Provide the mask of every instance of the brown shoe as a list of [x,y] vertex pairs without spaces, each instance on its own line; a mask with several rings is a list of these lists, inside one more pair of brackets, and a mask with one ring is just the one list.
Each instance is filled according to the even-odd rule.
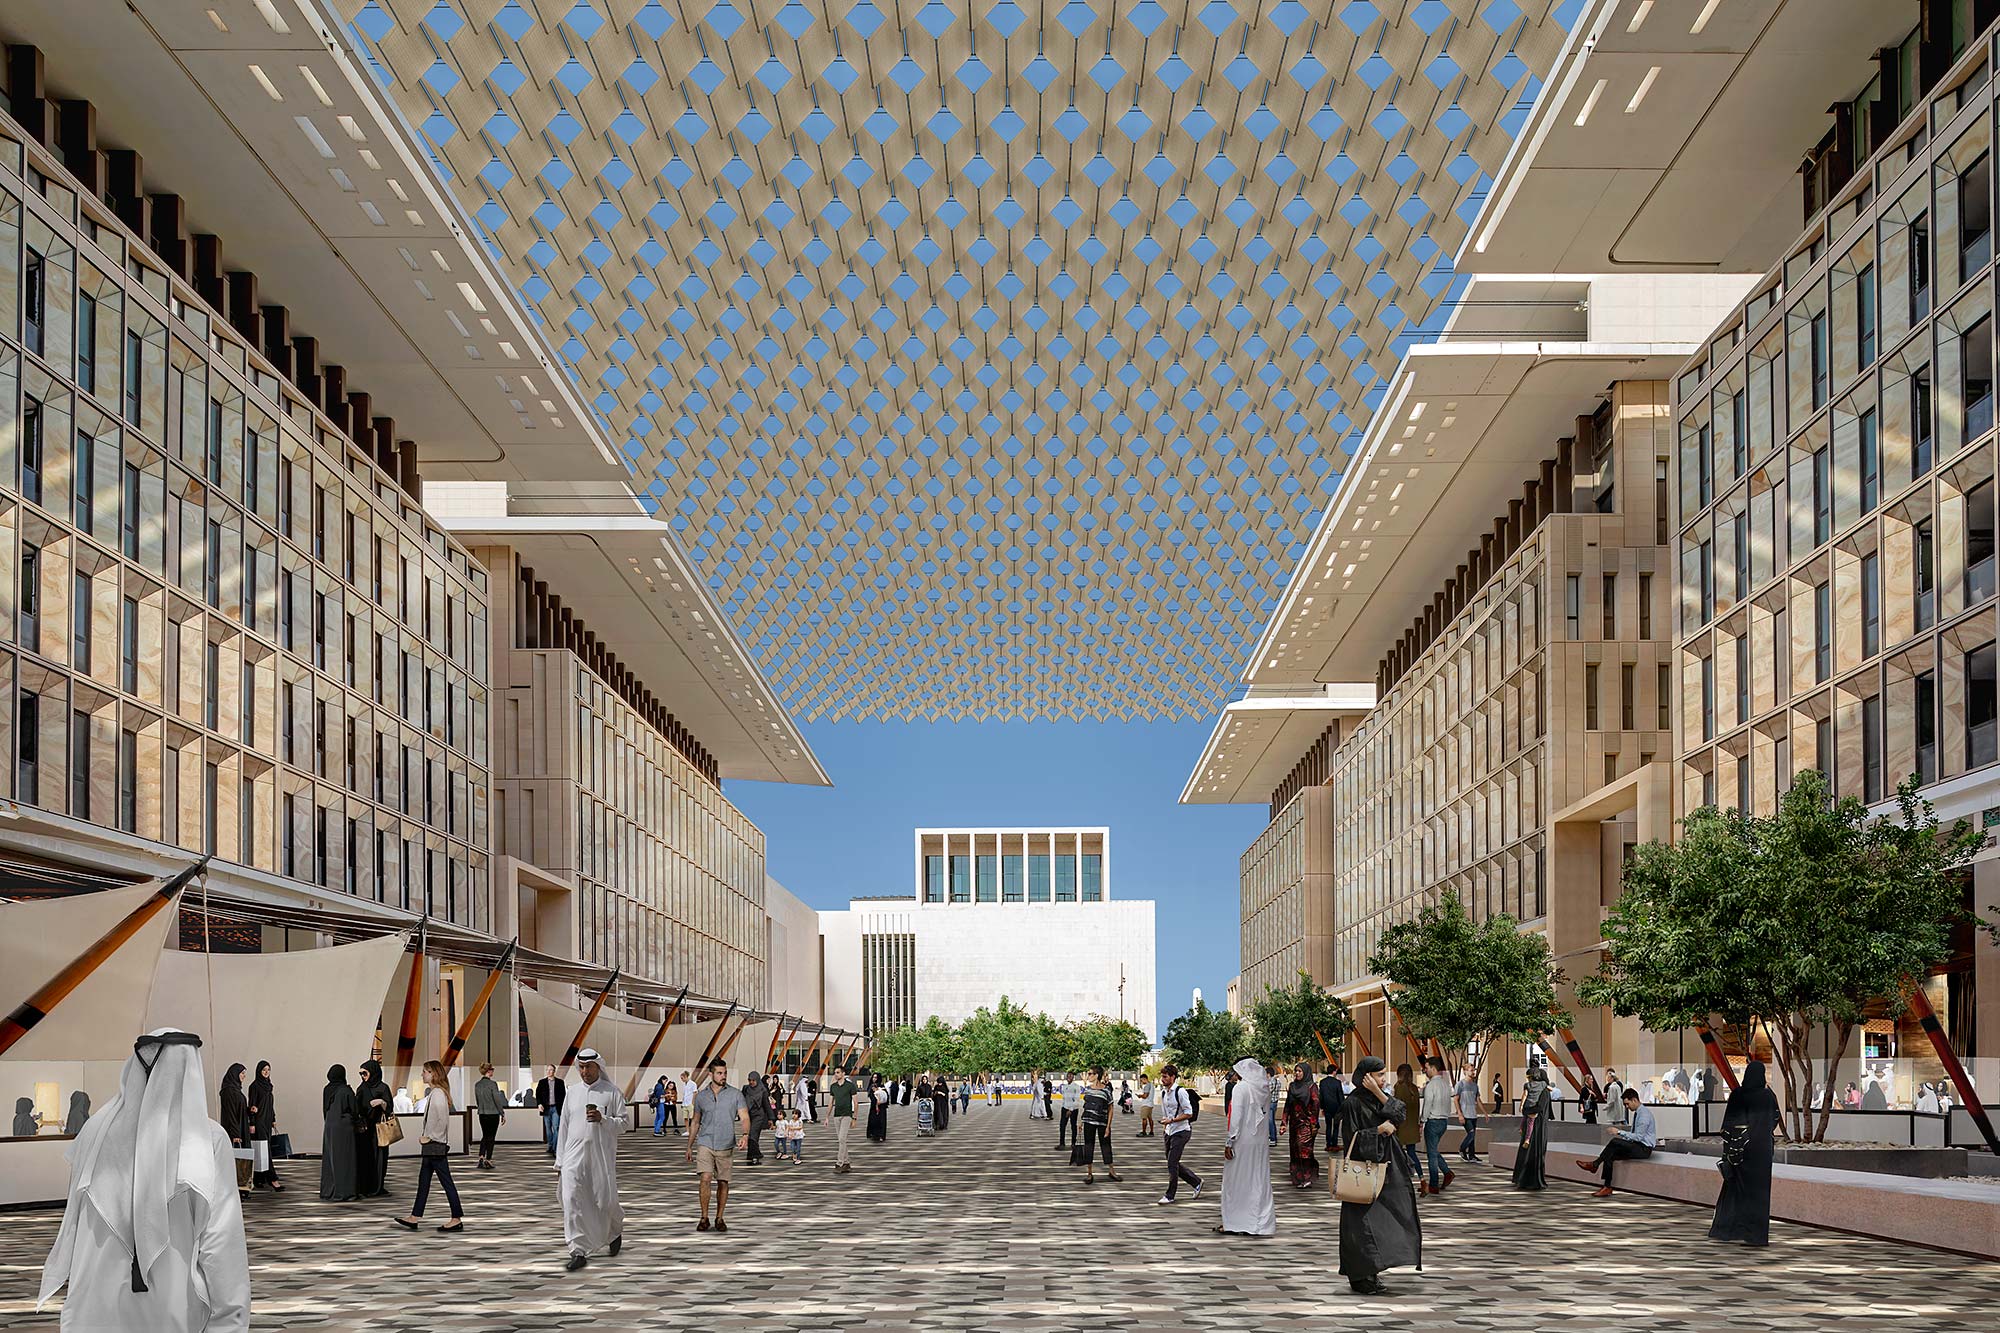
[[1573,1160],[1576,1166],[1580,1169],[1587,1172],[1595,1172],[1597,1165],[1594,1160],[1578,1158]]
[[1614,1192],[1610,1186],[1605,1186],[1593,1192],[1593,1197],[1600,1198],[1607,1198],[1612,1196]]

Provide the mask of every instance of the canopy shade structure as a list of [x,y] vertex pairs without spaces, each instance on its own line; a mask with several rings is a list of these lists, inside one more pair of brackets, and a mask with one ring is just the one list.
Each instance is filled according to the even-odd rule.
[[533,311],[584,398],[786,702],[807,717],[1175,718],[1208,713],[1220,699],[1343,469],[1344,453],[1404,349],[1434,333],[1454,285],[1449,260],[1561,42],[1570,5],[1551,0],[1160,1],[868,0],[820,5],[776,0],[288,0],[330,6]]

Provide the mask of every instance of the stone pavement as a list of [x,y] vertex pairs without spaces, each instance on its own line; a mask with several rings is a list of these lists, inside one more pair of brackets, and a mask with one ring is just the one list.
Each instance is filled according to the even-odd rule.
[[[1274,1159],[1280,1233],[1270,1240],[1216,1236],[1222,1108],[1209,1100],[1187,1160],[1210,1181],[1201,1200],[1156,1207],[1163,1178],[1159,1140],[1131,1137],[1137,1118],[1119,1118],[1114,1144],[1125,1181],[1086,1188],[1053,1147],[1054,1127],[1018,1106],[974,1107],[939,1138],[918,1139],[908,1110],[897,1108],[886,1145],[870,1144],[856,1131],[854,1172],[834,1175],[829,1130],[810,1130],[806,1165],[739,1166],[728,1235],[694,1234],[693,1181],[678,1139],[628,1135],[620,1159],[628,1224],[623,1255],[565,1275],[553,1171],[535,1147],[503,1147],[496,1173],[455,1165],[468,1216],[466,1236],[408,1235],[386,1221],[407,1206],[415,1162],[392,1167],[396,1199],[334,1206],[316,1198],[317,1162],[293,1163],[285,1195],[257,1194],[248,1207],[255,1327],[270,1329],[596,1330],[987,1329],[1337,1327],[1413,1330],[1640,1328],[1648,1330],[1993,1330],[2000,1303],[2000,1265],[1779,1223],[1765,1252],[1709,1243],[1705,1210],[1631,1196],[1593,1201],[1582,1187],[1558,1184],[1540,1196],[1514,1195],[1500,1171],[1470,1167],[1443,1197],[1425,1202],[1426,1272],[1391,1272],[1392,1297],[1358,1301],[1337,1274],[1337,1207],[1325,1190],[1290,1191]],[[53,1313],[32,1311],[41,1262],[60,1219],[52,1210],[0,1215],[0,1328],[53,1327]]]

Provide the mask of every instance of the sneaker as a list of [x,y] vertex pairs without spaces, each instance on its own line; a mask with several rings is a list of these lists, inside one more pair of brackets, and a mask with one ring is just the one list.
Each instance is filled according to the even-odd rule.
[[1205,1186],[1205,1181],[1197,1181],[1192,1188],[1190,1197],[1193,1198],[1200,1196]]
[[1155,1202],[1159,1205],[1165,1206],[1174,1204],[1177,1201],[1173,1198],[1168,1196],[1163,1196]]

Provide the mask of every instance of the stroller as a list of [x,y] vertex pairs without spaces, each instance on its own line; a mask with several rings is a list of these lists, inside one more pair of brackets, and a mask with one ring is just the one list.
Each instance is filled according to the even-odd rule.
[[918,1098],[916,1103],[917,1117],[917,1132],[920,1137],[933,1137],[935,1112],[934,1104],[931,1098]]

